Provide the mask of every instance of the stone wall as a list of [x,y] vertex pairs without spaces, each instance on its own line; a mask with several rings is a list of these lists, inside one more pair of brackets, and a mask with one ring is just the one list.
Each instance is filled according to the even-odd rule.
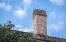
[[54,37],[49,36],[45,36],[48,37],[46,39],[51,41],[60,42],[66,42],[66,39]]
[[38,35],[37,34],[37,38],[38,38],[40,42],[44,42],[42,41],[47,42],[66,42],[66,39],[62,38],[55,37],[43,35],[42,36]]

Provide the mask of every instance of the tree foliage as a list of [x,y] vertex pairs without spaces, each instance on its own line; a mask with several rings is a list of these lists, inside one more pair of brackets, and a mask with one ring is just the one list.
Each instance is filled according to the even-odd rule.
[[8,21],[8,22],[4,24],[5,25],[0,24],[0,42],[36,42],[36,39],[32,39],[32,34],[27,32],[28,33],[24,33],[22,34],[17,31],[12,31],[12,27],[13,29],[15,27],[14,23],[13,25],[11,21]]

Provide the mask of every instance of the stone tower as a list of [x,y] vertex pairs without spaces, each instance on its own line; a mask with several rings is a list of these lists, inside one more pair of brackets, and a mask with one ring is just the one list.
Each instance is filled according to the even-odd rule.
[[46,16],[46,11],[37,9],[34,9],[33,14],[34,26],[34,34],[47,35],[47,26],[46,21],[47,23],[46,19],[47,15]]

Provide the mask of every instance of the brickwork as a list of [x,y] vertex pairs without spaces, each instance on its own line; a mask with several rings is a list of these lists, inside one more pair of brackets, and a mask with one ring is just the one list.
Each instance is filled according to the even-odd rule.
[[46,18],[47,16],[45,11],[41,10],[35,9],[33,13],[34,26],[34,34],[38,34],[47,35],[47,31],[46,24]]

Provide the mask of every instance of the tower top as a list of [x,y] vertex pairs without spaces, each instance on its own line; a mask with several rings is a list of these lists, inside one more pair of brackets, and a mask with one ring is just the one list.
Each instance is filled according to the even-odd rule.
[[47,16],[46,13],[46,11],[44,10],[34,9],[33,12],[33,19],[35,15],[38,15]]

